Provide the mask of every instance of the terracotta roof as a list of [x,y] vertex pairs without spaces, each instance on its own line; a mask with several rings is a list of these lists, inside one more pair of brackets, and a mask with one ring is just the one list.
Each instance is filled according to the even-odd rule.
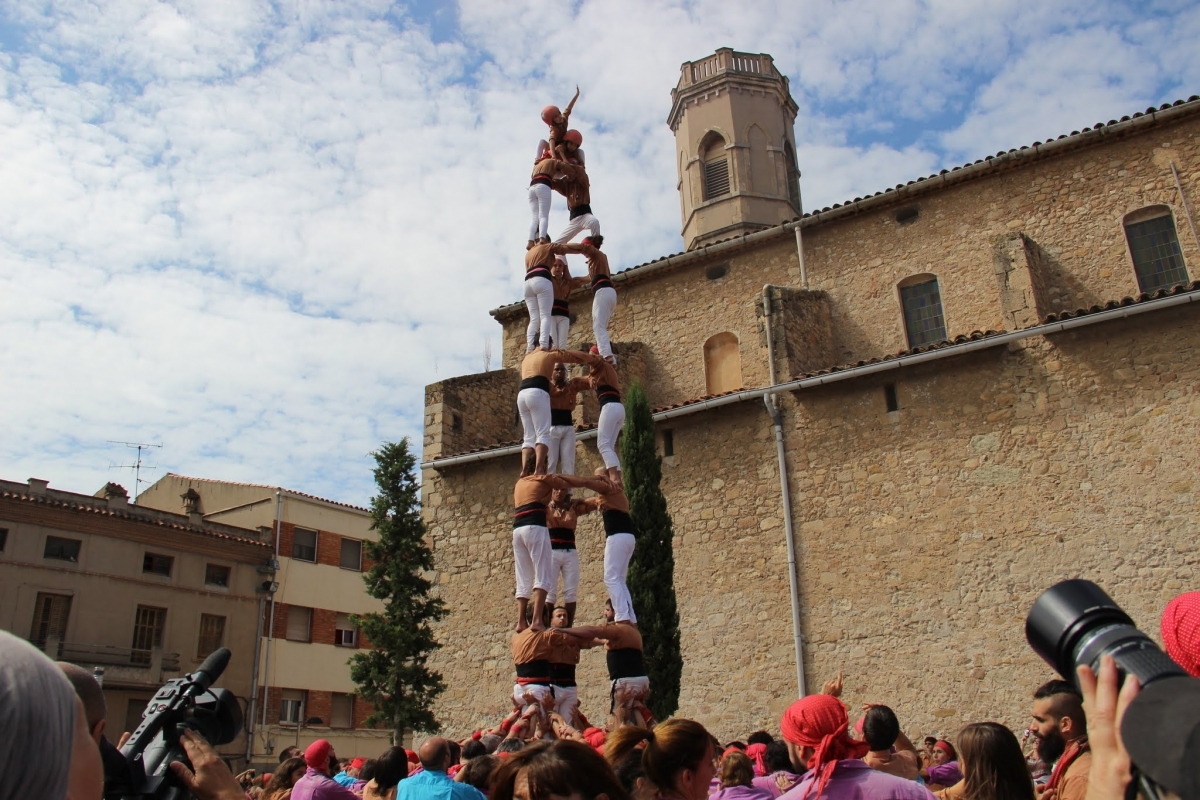
[[[1003,335],[1009,332],[1002,330],[976,331],[966,334],[960,334],[951,339],[900,351],[892,354],[846,363],[815,371],[791,376],[792,380],[816,377],[889,361]],[[1142,303],[1171,296],[1200,290],[1200,280],[1192,282],[1110,301],[1104,304],[1049,314],[1038,324],[1017,330],[1029,330],[1044,325]],[[652,408],[652,414],[682,408],[743,391],[739,389],[719,394],[699,396],[676,403]],[[514,440],[454,453],[448,453],[433,459],[434,462],[447,458],[499,449],[520,444],[522,440]],[[589,431],[597,427],[595,423],[576,426],[577,432]]]
[[201,478],[182,475],[175,473],[168,473],[169,476],[189,481],[207,482],[238,486],[278,490],[293,496],[317,501],[370,514],[370,509],[301,492],[271,485],[215,479]]
[[[1146,117],[1157,119],[1156,114],[1186,105],[1188,113],[1200,110],[1200,95],[1193,95],[1184,100],[1178,100],[1128,115],[1054,137],[991,155],[902,184],[816,210],[753,233],[716,241],[696,250],[673,253],[613,273],[614,277],[631,278],[648,267],[665,261],[687,257],[702,258],[706,249],[719,245],[729,246],[751,236],[764,238],[784,233],[799,224],[805,227],[833,218],[863,210],[859,204],[867,202],[888,202],[917,193],[935,189],[948,179],[969,177],[962,170],[969,170],[973,176],[981,169],[1013,161],[1043,155],[1042,148],[1053,143],[1056,147],[1073,143],[1084,145],[1115,126],[1123,127]],[[490,312],[494,317],[505,316],[526,309],[523,301],[498,307]]]
[[[0,499],[12,500],[75,513],[88,514],[127,520],[164,529],[198,534],[214,538],[252,545],[271,550],[274,544],[253,538],[252,531],[218,523],[191,524],[185,516],[131,506],[124,508],[111,508],[103,500],[73,493],[49,489],[44,493],[35,493],[28,490],[15,488],[22,485],[5,481],[7,486],[0,487]],[[248,535],[239,535],[236,531],[241,531]]]

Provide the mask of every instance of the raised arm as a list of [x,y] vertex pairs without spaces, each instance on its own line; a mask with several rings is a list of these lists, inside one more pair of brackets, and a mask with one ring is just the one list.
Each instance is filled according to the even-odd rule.
[[562,113],[564,120],[564,124],[569,117],[575,103],[581,94],[579,88],[577,85],[575,93],[568,105]]
[[598,626],[582,626],[580,627],[574,627],[558,629],[561,633],[580,639],[606,639],[604,627]]
[[564,350],[559,352],[558,361],[565,363],[571,363],[594,364],[597,356],[579,351]]
[[600,509],[600,498],[596,497],[581,500],[577,500],[572,503],[572,509],[576,516],[582,516],[591,513]]
[[596,491],[607,490],[612,487],[606,479],[573,475],[547,475],[545,479],[547,484],[557,489],[586,488]]

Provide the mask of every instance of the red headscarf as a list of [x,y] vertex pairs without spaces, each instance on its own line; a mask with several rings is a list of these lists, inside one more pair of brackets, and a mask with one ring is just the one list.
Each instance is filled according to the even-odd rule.
[[603,730],[593,727],[589,727],[582,733],[588,744],[598,751],[602,753],[606,742],[606,734]]
[[1167,654],[1193,677],[1200,677],[1200,592],[1188,592],[1175,597],[1164,609],[1161,620],[1161,635]]
[[953,746],[948,742],[944,740],[938,740],[933,747],[943,750],[952,761],[957,760],[957,755]]
[[746,747],[745,754],[754,762],[755,774],[758,778],[768,774],[765,762],[765,754],[767,746],[761,743],[752,743]]
[[784,714],[781,720],[781,732],[784,739],[800,747],[810,747],[816,751],[807,763],[807,768],[814,770],[814,778],[805,791],[805,799],[815,783],[816,791],[813,800],[820,798],[834,771],[839,760],[860,758],[869,751],[869,744],[849,738],[847,731],[849,722],[846,710],[841,701],[830,695],[819,694],[806,697],[793,703]]

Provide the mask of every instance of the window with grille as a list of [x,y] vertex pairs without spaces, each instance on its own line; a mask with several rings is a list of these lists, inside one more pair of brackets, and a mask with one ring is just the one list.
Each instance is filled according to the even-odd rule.
[[1159,215],[1136,221],[1142,214],[1127,216],[1125,231],[1139,287],[1142,292],[1149,292],[1188,282],[1188,274],[1184,264],[1173,218],[1166,207],[1158,207],[1148,213],[1160,211]]
[[307,607],[289,606],[287,610],[287,622],[285,638],[292,641],[311,642],[311,629],[312,609]]
[[730,193],[730,178],[727,157],[724,156],[705,161],[703,165],[704,191],[704,201],[710,200]]
[[281,694],[280,711],[279,719],[280,723],[293,724],[300,724],[306,699],[306,692],[302,690],[283,689]]
[[901,298],[909,347],[914,348],[941,341],[947,338],[944,316],[937,279],[936,277],[900,287]]
[[202,613],[197,648],[197,658],[202,659],[223,646],[226,617]]
[[341,541],[340,566],[345,569],[361,571],[362,561],[362,542],[359,540],[344,538]]
[[357,643],[357,629],[351,622],[349,614],[342,613],[338,613],[336,617],[335,630],[335,644],[339,646],[355,647]]
[[173,557],[148,552],[144,554],[143,563],[143,573],[148,573],[155,574],[167,577],[171,575],[173,564]]
[[205,584],[207,585],[228,588],[230,579],[231,569],[229,566],[214,564],[207,564],[205,574]]
[[139,605],[136,611],[132,645],[133,653],[131,659],[132,663],[147,665],[151,663],[151,651],[156,648],[161,648],[163,643],[163,635],[167,610],[162,608],[147,607]]
[[305,529],[297,528],[294,533],[292,552],[292,558],[315,563],[316,559],[317,537],[317,531]]
[[59,595],[44,593],[38,593],[36,598],[30,640],[39,650],[44,650],[47,642],[52,637],[58,639],[60,643],[65,639],[72,597],[68,595]]
[[335,728],[353,728],[354,696],[347,694],[332,693],[330,727]]
[[44,549],[44,558],[67,561],[78,564],[82,541],[52,536],[47,536]]

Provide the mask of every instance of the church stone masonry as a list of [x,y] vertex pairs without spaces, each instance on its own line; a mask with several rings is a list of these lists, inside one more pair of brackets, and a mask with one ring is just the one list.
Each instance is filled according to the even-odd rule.
[[[906,287],[935,278],[949,346],[921,349],[928,361],[780,393],[796,547],[805,676],[810,690],[843,669],[848,703],[888,700],[908,733],[952,735],[966,722],[993,719],[1018,729],[1027,719],[1031,691],[1050,674],[1024,642],[1023,618],[1038,593],[1055,581],[1082,575],[1103,586],[1156,639],[1159,613],[1171,595],[1197,586],[1200,410],[1199,284],[1200,252],[1185,203],[1200,205],[1200,97],[1015,151],[804,217],[778,210],[791,194],[777,182],[778,203],[744,207],[729,240],[694,221],[707,210],[691,205],[692,157],[711,122],[693,123],[692,113],[733,115],[737,92],[713,90],[702,103],[689,100],[694,66],[718,59],[708,80],[735,82],[750,57],[787,92],[769,58],[718,50],[717,56],[685,65],[670,117],[677,134],[686,252],[640,265],[613,276],[621,300],[610,326],[624,380],[642,379],[667,440],[663,486],[675,524],[676,576],[684,665],[679,714],[700,720],[722,740],[778,725],[779,714],[797,695],[786,542],[772,420],[757,397],[707,409],[701,399],[727,390],[769,387],[768,328],[778,382],[909,351],[910,337],[902,304]],[[450,731],[469,731],[503,713],[510,682],[511,486],[519,470],[513,397],[527,319],[523,304],[493,310],[504,331],[503,369],[434,383],[426,389],[423,509],[436,559],[436,586],[450,607],[432,663],[448,681],[436,712]],[[1142,295],[1125,228],[1147,217],[1173,229],[1186,271],[1183,286]],[[600,617],[602,527],[591,517],[580,520],[581,624]],[[602,655],[585,652],[579,671],[582,710],[598,720],[609,703]],[[770,140],[793,142],[789,106],[775,95],[757,123]],[[591,331],[585,302],[581,302],[569,346],[583,345]],[[599,465],[593,440],[583,440],[577,473]],[[575,413],[582,432],[595,423],[595,409],[581,405]]]

